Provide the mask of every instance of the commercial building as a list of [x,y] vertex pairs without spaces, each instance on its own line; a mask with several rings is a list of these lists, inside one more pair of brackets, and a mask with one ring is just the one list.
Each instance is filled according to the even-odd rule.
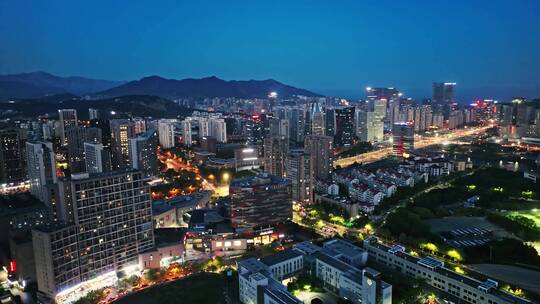
[[396,88],[390,87],[386,88],[382,87],[367,87],[366,90],[366,97],[369,99],[384,99],[389,101],[390,100],[397,100],[402,95],[398,89]]
[[64,297],[71,292],[77,293],[77,287],[87,281],[97,279],[104,282],[112,276],[116,277],[116,272],[122,270],[129,272],[130,267],[137,267],[139,253],[152,249],[154,245],[152,221],[150,188],[141,172],[127,170],[96,174],[80,173],[59,182],[61,211],[59,216],[61,224],[37,228],[32,231],[38,289],[42,293],[52,298]]
[[233,180],[230,187],[231,206],[230,204],[231,222],[234,228],[253,228],[272,225],[286,222],[292,218],[292,203],[291,182],[285,179],[265,173],[262,173],[255,176],[247,178]]
[[429,256],[425,257],[421,257],[413,256],[407,253],[405,247],[400,245],[388,246],[381,243],[375,236],[364,240],[363,247],[369,254],[369,258],[381,264],[398,271],[408,276],[425,281],[428,284],[442,291],[455,297],[461,301],[468,303],[483,304],[530,304],[531,302],[522,298],[515,296],[498,289],[498,283],[490,278],[482,282],[467,276],[459,274],[445,267],[443,262]]
[[157,153],[157,146],[158,140],[156,131],[152,129],[142,133],[139,137],[129,139],[129,147],[130,163],[132,168],[140,171],[147,177],[157,176],[159,172]]
[[435,112],[439,114],[443,114],[445,118],[448,118],[451,109],[453,104],[456,103],[455,96],[455,89],[456,83],[450,82],[433,82],[433,92],[432,96],[433,108]]
[[306,137],[304,145],[304,149],[305,153],[311,155],[311,159],[312,169],[314,173],[315,178],[323,180],[328,180],[330,177],[333,170],[333,138],[330,136],[316,136],[312,135]]
[[393,137],[393,155],[400,158],[407,154],[411,153],[414,149],[414,123],[410,122],[398,122],[393,125],[392,133]]
[[326,135],[325,134],[326,124],[325,114],[322,110],[319,104],[320,103],[315,103],[312,108],[311,115],[311,135],[322,136]]
[[235,156],[235,170],[238,171],[256,169],[260,168],[263,162],[263,160],[260,156],[259,148],[256,146],[248,146],[241,148],[237,149],[236,148],[234,152]]
[[356,134],[360,141],[365,142],[378,142],[384,140],[384,123],[382,118],[375,112],[356,111],[356,115],[357,127]]

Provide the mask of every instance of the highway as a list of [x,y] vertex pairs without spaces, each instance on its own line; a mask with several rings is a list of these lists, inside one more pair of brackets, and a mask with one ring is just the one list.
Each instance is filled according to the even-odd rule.
[[[454,130],[451,132],[430,137],[415,137],[414,149],[419,149],[434,145],[446,143],[453,143],[459,139],[465,137],[482,133],[493,126],[486,126],[462,129]],[[343,168],[351,165],[355,163],[364,163],[362,164],[371,163],[380,160],[392,154],[392,148],[384,148],[373,151],[346,158],[336,159],[333,164],[335,167],[339,166]]]

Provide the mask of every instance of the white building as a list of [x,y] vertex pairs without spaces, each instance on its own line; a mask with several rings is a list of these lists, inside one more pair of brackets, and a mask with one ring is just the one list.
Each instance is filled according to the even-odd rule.
[[390,247],[380,243],[376,237],[370,237],[364,241],[364,248],[369,252],[369,257],[379,263],[396,270],[408,276],[423,280],[428,284],[444,292],[452,295],[467,303],[482,304],[531,304],[532,302],[507,293],[497,288],[498,283],[490,279],[483,282],[477,280],[457,273],[449,269],[444,267],[444,262],[440,261],[428,256],[423,258],[413,256],[408,254],[403,246],[397,245]]
[[41,201],[48,203],[49,199],[47,185],[51,185],[57,183],[56,168],[55,155],[53,150],[53,146],[51,142],[27,142],[26,145],[27,161],[27,165],[30,187],[30,192]]
[[321,247],[315,245],[310,242],[297,243],[293,248],[259,260],[252,258],[238,262],[240,301],[246,304],[265,304],[269,303],[286,304],[303,303],[289,293],[279,281],[293,277],[300,273],[307,273],[316,277],[324,283],[326,288],[342,297],[349,299],[356,304],[365,303],[376,304],[374,303],[392,304],[392,286],[381,280],[378,272],[365,266],[367,259],[368,253],[360,248],[342,240],[335,239],[327,242]]
[[211,118],[209,121],[209,130],[210,136],[212,136],[216,138],[217,142],[224,143],[228,142],[227,141],[227,132],[225,120],[220,118]]
[[159,143],[162,148],[166,149],[173,148],[175,145],[174,134],[174,121],[168,120],[160,120],[158,123],[158,131]]
[[86,173],[100,173],[105,172],[110,170],[110,154],[105,150],[103,145],[99,143],[92,143],[84,142],[84,149],[86,169]]

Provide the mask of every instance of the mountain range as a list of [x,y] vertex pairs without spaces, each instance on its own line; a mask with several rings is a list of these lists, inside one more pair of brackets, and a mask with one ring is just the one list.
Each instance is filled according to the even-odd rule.
[[130,95],[151,95],[171,99],[187,97],[201,98],[208,97],[266,98],[270,92],[277,92],[280,97],[287,98],[294,95],[313,96],[321,96],[316,93],[284,84],[272,79],[265,80],[227,81],[214,76],[197,79],[192,78],[179,80],[173,79],[168,79],[158,76],[150,76],[137,80],[126,82],[92,79],[74,76],[70,77],[60,77],[44,72],[33,72],[20,74],[0,75],[0,99],[21,98],[38,98],[50,95],[69,93],[80,96],[91,96],[95,98],[107,98]]
[[95,79],[90,79],[76,76],[62,77],[40,71],[36,72],[16,74],[0,75],[0,98],[37,98],[50,95],[69,93],[77,95],[82,95],[109,89],[116,86],[123,84],[123,82]]

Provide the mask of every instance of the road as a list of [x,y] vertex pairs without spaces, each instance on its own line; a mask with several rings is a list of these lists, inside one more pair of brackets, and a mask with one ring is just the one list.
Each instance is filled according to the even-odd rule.
[[[421,149],[433,145],[456,142],[458,139],[469,136],[479,134],[484,132],[493,126],[486,126],[463,129],[455,130],[450,133],[444,134],[438,136],[430,137],[415,138],[414,149]],[[346,158],[338,159],[334,161],[334,167],[340,166],[341,167],[346,167],[355,163],[363,163],[363,164],[375,162],[392,154],[392,148],[384,148],[378,150],[369,152]]]

